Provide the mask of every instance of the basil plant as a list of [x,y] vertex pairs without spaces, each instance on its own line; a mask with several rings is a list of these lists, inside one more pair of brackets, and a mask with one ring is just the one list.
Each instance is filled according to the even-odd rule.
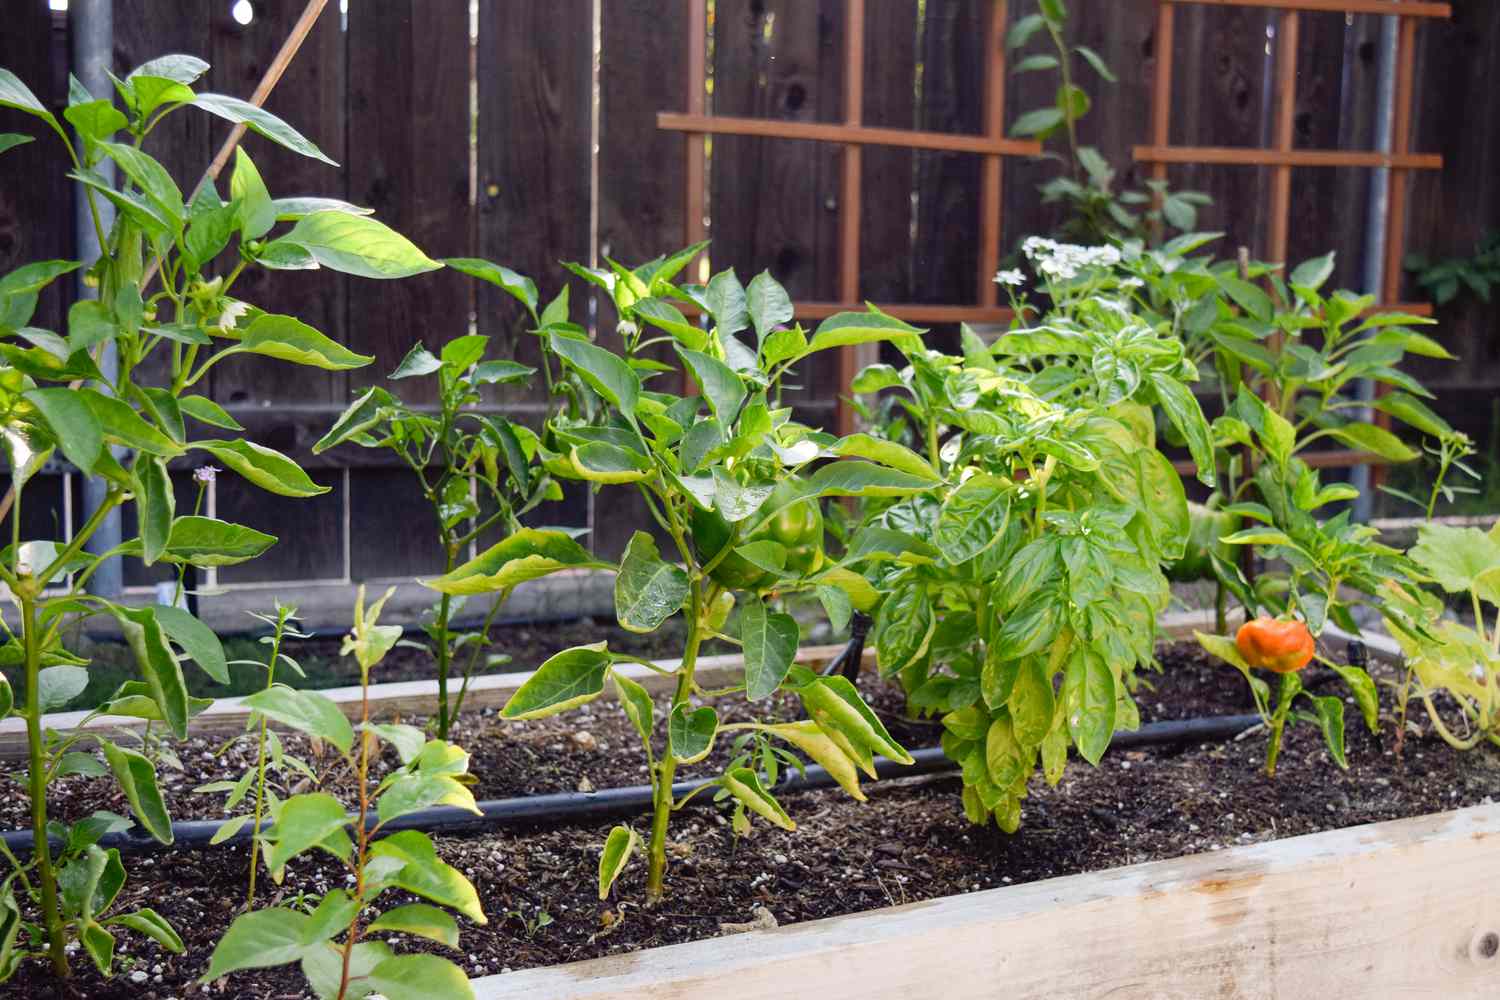
[[[97,846],[103,834],[130,825],[123,817],[101,812],[69,826],[49,820],[47,786],[67,774],[115,780],[141,828],[164,844],[172,841],[172,827],[156,779],[152,744],[135,747],[97,730],[47,728],[44,713],[71,701],[88,683],[87,660],[65,648],[64,639],[89,617],[113,618],[142,671],[89,714],[141,718],[180,739],[207,701],[189,696],[182,663],[190,659],[221,684],[229,681],[223,650],[212,632],[188,612],[169,606],[131,607],[87,593],[87,584],[105,558],[128,556],[153,564],[213,566],[243,562],[262,554],[277,539],[251,527],[177,511],[169,468],[200,462],[224,466],[265,490],[296,498],[327,492],[287,456],[243,438],[240,424],[196,389],[221,360],[246,354],[337,371],[370,362],[293,317],[233,296],[246,269],[325,266],[370,277],[395,278],[441,266],[360,209],[327,198],[273,198],[248,155],[237,153],[227,199],[207,179],[187,197],[162,164],[142,150],[142,140],[164,117],[190,107],[238,123],[305,156],[328,160],[314,144],[271,114],[237,99],[192,90],[208,64],[190,56],[170,55],[147,63],[115,83],[113,95],[91,95],[75,80],[60,122],[13,73],[0,69],[0,105],[37,118],[63,145],[88,202],[102,251],[98,260],[39,260],[0,277],[0,430],[11,472],[10,544],[0,554],[0,580],[17,613],[6,625],[0,656],[25,677],[20,693],[0,679],[0,718],[13,712],[25,718],[28,740],[26,767],[35,849],[25,861],[6,853],[11,872],[0,882],[0,980],[30,955],[46,955],[58,977],[68,976],[71,939],[106,976],[112,967],[117,931],[142,932],[170,950],[182,949],[177,933],[149,908],[112,912],[125,875],[118,854]],[[55,454],[107,486],[103,500],[86,521],[65,538],[24,538],[20,526],[26,485]],[[40,293],[53,282],[82,269],[98,296],[73,304],[63,331],[31,325]],[[106,517],[124,505],[133,505],[140,534],[101,554],[84,551]],[[106,375],[99,362],[107,347],[117,352],[118,368]],[[0,137],[0,151],[34,138],[13,134]],[[117,213],[106,229],[99,209],[108,202]],[[112,185],[100,170],[108,160],[121,179]]]
[[1190,530],[1184,484],[1155,445],[1150,406],[1160,406],[1190,440],[1208,441],[1208,425],[1186,383],[1195,375],[1177,339],[1134,319],[1117,298],[1100,292],[1044,319],[1037,326],[1004,334],[990,346],[964,328],[961,357],[898,342],[908,364],[869,366],[853,383],[856,392],[888,391],[899,403],[886,411],[924,452],[941,485],[913,496],[867,503],[849,548],[883,598],[875,615],[873,638],[881,675],[899,678],[913,711],[942,717],[944,752],[963,768],[963,809],[970,820],[1015,832],[1021,820],[1021,804],[1038,761],[1049,783],[1060,780],[1070,747],[1096,765],[1119,729],[1135,729],[1140,717],[1131,695],[1137,669],[1154,665],[1155,622],[1171,597],[1163,566],[1180,556]]
[[[840,628],[856,607],[869,607],[877,597],[863,577],[823,551],[822,499],[830,497],[903,497],[931,489],[938,476],[926,461],[901,446],[859,435],[840,438],[801,424],[781,401],[783,380],[818,351],[862,342],[917,339],[921,331],[875,310],[835,314],[810,333],[793,322],[793,307],[784,289],[764,273],[745,286],[728,270],[701,287],[672,282],[701,246],[633,268],[575,269],[612,297],[624,348],[611,352],[562,320],[543,330],[573,405],[547,423],[538,460],[555,476],[639,493],[658,533],[635,532],[617,568],[615,600],[618,623],[632,632],[652,633],[680,614],[685,634],[682,658],[672,667],[648,663],[598,643],[564,650],[542,664],[502,710],[506,719],[538,719],[588,703],[611,687],[641,740],[655,797],[646,841],[648,901],[664,896],[668,823],[693,795],[708,791],[734,804],[737,829],[753,815],[788,831],[796,824],[775,796],[771,773],[788,747],[826,767],[849,794],[862,799],[857,771],[873,775],[876,754],[904,764],[912,761],[845,678],[819,676],[795,663],[801,628],[772,595],[815,593]],[[738,694],[763,705],[780,691],[798,699],[810,718],[802,721],[721,723],[715,708],[700,699]],[[761,749],[743,754],[713,781],[678,797],[672,789],[678,767],[700,762],[729,733],[750,734]],[[430,585],[445,589],[490,587],[529,569],[508,551],[493,551]],[[704,690],[695,674],[702,644],[713,638],[743,650],[744,678],[726,689]],[[634,829],[621,825],[609,834],[600,863],[599,890],[603,899],[643,839]],[[643,682],[653,670],[672,691],[661,712]],[[706,327],[686,320],[680,306],[691,306],[709,318]],[[570,548],[560,542],[545,558],[569,559]],[[682,394],[688,378],[699,391]]]
[[[481,408],[483,387],[525,381],[537,370],[509,359],[484,359],[490,338],[475,334],[452,339],[436,354],[416,343],[389,377],[392,382],[436,375],[438,396],[436,408],[407,404],[386,387],[373,386],[359,395],[312,450],[317,454],[346,442],[391,451],[410,470],[431,510],[433,531],[447,574],[453,571],[470,545],[490,531],[502,531],[511,552],[544,536],[524,530],[519,519],[545,501],[561,499],[561,489],[547,471],[533,464],[538,439],[532,429]],[[438,697],[434,733],[446,740],[488,640],[490,626],[511,592],[508,585],[491,601],[479,632],[456,633],[451,624],[466,602],[468,592],[444,591],[425,626],[435,660]],[[455,268],[505,284],[525,303],[537,324],[535,284],[505,269],[481,260],[448,260]],[[450,698],[449,687],[453,663],[466,656],[458,696]],[[565,312],[567,294],[559,299]]]

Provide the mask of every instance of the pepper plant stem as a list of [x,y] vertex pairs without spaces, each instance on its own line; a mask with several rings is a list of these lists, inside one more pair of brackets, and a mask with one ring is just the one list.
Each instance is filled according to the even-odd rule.
[[34,598],[22,595],[21,599],[27,702],[26,715],[28,742],[29,791],[33,824],[33,844],[40,845],[34,853],[42,898],[43,920],[47,931],[49,955],[54,974],[61,978],[70,977],[70,970],[65,949],[65,932],[58,905],[56,880],[47,840],[46,765],[42,736],[42,709],[40,699],[40,648]]

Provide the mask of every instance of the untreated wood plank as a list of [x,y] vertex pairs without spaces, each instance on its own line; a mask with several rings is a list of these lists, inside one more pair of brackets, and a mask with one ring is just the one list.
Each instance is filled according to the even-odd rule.
[[990,1000],[1000,992],[1008,998],[1113,997],[1261,1000],[1403,996],[1460,1000],[1492,997],[1500,963],[1500,899],[1491,888],[1500,875],[1500,806],[1488,805],[973,893],[797,925],[479,979],[473,985],[480,1000],[631,998],[674,1000],[714,995],[729,981],[739,999],[763,1000],[803,994],[830,1000],[900,1000],[929,994],[937,983],[945,1000]]
[[1346,14],[1374,14],[1399,15],[1405,17],[1444,18],[1451,16],[1451,4],[1421,0],[1162,0],[1169,4],[1233,7],[1326,12]]
[[1260,149],[1233,147],[1175,146],[1168,147],[1138,146],[1133,148],[1135,157],[1144,162],[1152,162],[1219,166],[1302,167],[1393,167],[1403,169],[1441,170],[1444,165],[1440,154],[1388,154],[1360,151],[1297,149]]

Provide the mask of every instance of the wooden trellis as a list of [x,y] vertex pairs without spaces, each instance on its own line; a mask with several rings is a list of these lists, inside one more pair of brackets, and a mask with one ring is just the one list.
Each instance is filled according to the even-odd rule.
[[[687,113],[662,112],[657,115],[657,128],[685,133],[685,189],[686,243],[692,244],[704,239],[705,174],[705,137],[711,133],[836,143],[843,146],[840,204],[842,211],[839,244],[839,302],[794,302],[797,317],[813,321],[843,310],[862,308],[859,288],[862,146],[873,145],[976,154],[983,157],[979,205],[980,252],[976,277],[977,305],[883,304],[882,310],[915,323],[1008,323],[1012,311],[999,305],[998,287],[992,281],[998,267],[1001,235],[1002,157],[1041,154],[1041,142],[1004,137],[1006,0],[992,0],[987,30],[982,134],[971,135],[863,126],[865,0],[846,0],[844,51],[844,120],[840,123],[816,123],[711,115],[706,112],[706,58],[707,0],[688,0]],[[839,386],[848,386],[867,352],[847,346],[839,350]],[[853,414],[841,396],[836,407],[836,422],[841,435],[853,431]]]
[[[1292,170],[1297,167],[1388,168],[1387,234],[1379,310],[1431,314],[1430,305],[1400,302],[1409,171],[1441,169],[1444,163],[1440,155],[1414,153],[1411,148],[1416,39],[1418,19],[1451,17],[1450,4],[1415,0],[1157,0],[1156,61],[1151,123],[1153,144],[1134,148],[1134,159],[1151,165],[1153,179],[1165,181],[1169,164],[1207,164],[1267,167],[1273,172],[1266,260],[1286,263],[1291,212]],[[1186,5],[1262,8],[1280,12],[1276,35],[1274,144],[1273,148],[1239,148],[1172,146],[1170,140],[1173,73],[1172,57],[1176,7]],[[1391,151],[1314,150],[1294,148],[1297,64],[1300,18],[1302,12],[1388,15],[1400,18]],[[1381,463],[1379,457],[1363,451],[1341,450],[1305,455],[1309,464],[1328,468]],[[1390,419],[1381,412],[1376,418],[1385,427]]]

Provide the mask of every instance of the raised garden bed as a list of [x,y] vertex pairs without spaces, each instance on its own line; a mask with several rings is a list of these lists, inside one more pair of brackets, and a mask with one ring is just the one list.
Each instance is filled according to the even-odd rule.
[[[730,977],[750,996],[814,988],[828,995],[912,996],[916,980],[988,996],[1002,982],[1017,995],[1151,982],[1149,995],[1304,996],[1333,976],[1361,997],[1361,963],[1373,963],[1395,990],[1430,974],[1435,996],[1481,996],[1474,983],[1496,981],[1483,937],[1498,918],[1487,891],[1500,870],[1500,853],[1474,835],[1500,831],[1500,815],[1485,803],[1500,792],[1500,756],[1485,749],[1461,756],[1430,740],[1411,737],[1400,760],[1380,739],[1349,725],[1350,772],[1337,771],[1310,727],[1291,730],[1278,779],[1265,779],[1261,739],[1109,754],[1099,769],[1074,761],[1056,790],[1036,781],[1017,836],[970,825],[961,815],[956,781],[934,778],[873,782],[863,806],[834,791],[787,795],[795,835],[759,826],[750,838],[736,839],[718,812],[698,810],[674,827],[669,896],[656,910],[641,910],[644,867],[627,870],[610,901],[601,903],[589,876],[608,823],[439,837],[440,853],[474,879],[490,924],[463,927],[461,963],[470,976],[560,966],[475,984],[480,997],[701,996],[702,983]],[[205,991],[193,984],[244,893],[244,848],[225,846],[137,855],[124,893],[158,907],[188,937],[188,953],[178,958],[132,938],[125,973],[107,984],[79,966],[78,991],[91,999],[304,995],[295,966],[238,975]],[[521,724],[498,722],[490,708],[465,714],[458,739],[474,751],[480,799],[633,784],[643,779],[635,756],[610,752],[630,739],[624,718],[608,704],[589,712]],[[1139,699],[1145,721],[1244,712],[1244,690],[1231,670],[1181,645],[1165,652],[1167,669]],[[217,737],[198,735],[181,749],[189,774],[163,773],[175,818],[212,817],[220,797],[191,795],[192,785],[236,772],[244,761],[211,759]],[[335,868],[298,861],[282,886],[263,889],[261,904],[331,888]],[[64,816],[120,805],[107,784],[95,781],[97,799],[56,787]],[[1273,843],[1281,838],[1474,806],[1466,815]],[[32,966],[5,987],[15,996],[51,996],[42,967]],[[785,928],[768,935],[719,939],[721,925],[766,922],[761,907]],[[900,696],[867,677],[863,685],[877,708],[895,711]],[[19,826],[25,798],[13,793],[0,802],[0,826]],[[928,935],[945,932],[974,946],[936,949]],[[644,960],[628,952],[697,941]],[[893,991],[883,994],[846,975],[852,968]],[[772,969],[754,956],[781,956]],[[901,736],[919,746],[921,728]]]

